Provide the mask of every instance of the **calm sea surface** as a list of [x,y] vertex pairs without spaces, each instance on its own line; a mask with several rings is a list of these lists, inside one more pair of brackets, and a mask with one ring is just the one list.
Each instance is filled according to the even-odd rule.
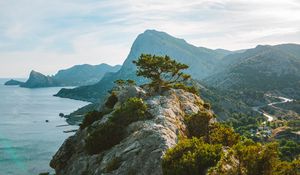
[[[60,90],[60,88],[50,88],[28,89],[15,86],[4,86],[5,79],[0,79],[0,175],[34,175],[42,172],[53,171],[49,166],[50,159],[58,149],[65,139],[74,133],[64,133],[63,131],[74,129],[77,129],[77,126],[68,126],[58,127],[61,125],[67,125],[64,118],[59,117],[59,113],[67,114],[88,103],[55,97],[51,96]],[[44,122],[49,119],[49,122]]]

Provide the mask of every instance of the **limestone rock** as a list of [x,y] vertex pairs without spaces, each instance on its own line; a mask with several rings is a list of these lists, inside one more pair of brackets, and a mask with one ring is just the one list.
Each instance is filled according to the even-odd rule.
[[[57,175],[81,175],[85,174],[94,175],[115,175],[119,174],[152,175],[162,175],[161,159],[164,154],[169,148],[174,146],[178,141],[179,135],[185,135],[186,131],[186,127],[184,123],[184,116],[196,113],[200,110],[207,110],[202,106],[203,101],[196,95],[180,90],[170,90],[161,95],[147,97],[145,91],[138,87],[131,87],[124,90],[118,96],[120,101],[123,102],[130,97],[141,97],[148,106],[148,112],[153,116],[151,119],[134,122],[127,126],[126,131],[126,136],[121,142],[110,149],[94,155],[88,155],[84,149],[85,139],[88,135],[87,129],[96,128],[107,121],[111,114],[106,115],[99,121],[94,122],[91,127],[83,130],[79,130],[75,135],[67,139],[53,158],[50,165],[55,169]],[[113,165],[115,166],[109,169]]]

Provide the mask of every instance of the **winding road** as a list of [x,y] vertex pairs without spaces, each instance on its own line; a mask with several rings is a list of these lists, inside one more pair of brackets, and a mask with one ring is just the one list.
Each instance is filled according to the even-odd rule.
[[278,102],[273,102],[263,106],[252,107],[253,110],[259,112],[259,113],[265,115],[263,116],[267,117],[267,121],[271,122],[272,120],[273,122],[274,118],[277,118],[274,116],[269,114],[262,110],[260,109],[263,107],[267,106],[271,106],[275,108],[277,108],[277,107],[273,105],[286,103],[291,102],[292,102],[295,100],[279,96],[269,95],[271,94],[266,94],[266,96],[279,99],[280,100],[282,101]]

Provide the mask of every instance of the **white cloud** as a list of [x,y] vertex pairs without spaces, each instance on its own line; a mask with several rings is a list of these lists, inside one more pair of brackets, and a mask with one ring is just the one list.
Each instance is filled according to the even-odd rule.
[[[53,0],[49,1],[43,0],[11,0],[7,1],[0,1],[0,77],[9,76],[26,76],[30,69],[36,69],[46,73],[55,73],[57,69],[76,64],[86,63],[97,64],[103,62],[113,64],[122,63],[129,51],[133,41],[138,34],[149,28],[165,31],[175,36],[185,39],[195,45],[213,48],[238,49],[252,47],[258,44],[274,44],[286,42],[300,42],[300,0],[294,0],[177,0],[100,0]],[[19,67],[15,70],[11,70],[5,67]],[[52,64],[47,64],[50,59]]]

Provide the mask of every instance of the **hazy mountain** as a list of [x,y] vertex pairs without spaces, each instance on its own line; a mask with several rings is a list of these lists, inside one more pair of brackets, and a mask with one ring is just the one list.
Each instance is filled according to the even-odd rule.
[[139,82],[145,81],[143,79],[137,78],[135,74],[136,68],[132,61],[136,59],[143,53],[159,55],[167,55],[174,59],[178,61],[186,64],[191,67],[186,71],[193,76],[193,78],[201,80],[224,68],[222,58],[233,52],[220,49],[214,50],[206,48],[194,46],[188,43],[184,40],[173,37],[166,33],[153,30],[147,30],[138,36],[132,45],[131,50],[122,67],[119,72],[105,75],[101,81],[94,85],[75,88],[76,89],[62,89],[57,95],[57,96],[77,99],[90,101],[94,102],[104,97],[107,93],[107,91],[111,89],[113,85],[113,81],[119,79],[133,79]]
[[205,82],[210,85],[220,89],[252,91],[279,92],[288,96],[300,98],[300,45],[292,44],[282,44],[284,45],[268,46],[257,46],[256,48],[250,49],[242,53],[238,53],[227,56],[223,59],[227,61],[228,69],[215,74],[210,77],[205,79]]
[[76,65],[68,69],[58,71],[58,72],[53,78],[58,81],[63,85],[72,86],[80,86],[85,85],[94,84],[101,80],[104,75],[108,72],[116,72],[122,67],[119,65],[115,66],[111,66],[107,64],[93,65],[86,64],[82,65]]
[[4,83],[4,85],[11,86],[20,85],[24,83],[25,82],[23,82],[16,80],[12,79]]
[[43,87],[64,86],[80,86],[94,84],[101,80],[104,75],[109,72],[115,72],[119,70],[121,66],[117,65],[118,66],[111,66],[107,64],[93,65],[83,64],[85,65],[76,65],[70,68],[63,70],[58,71],[58,73],[53,76],[47,76],[37,72],[33,71],[30,74],[29,78],[26,83],[22,84],[21,87],[34,88]]
[[30,88],[47,87],[51,87],[58,86],[59,84],[58,82],[54,80],[51,76],[46,76],[41,73],[35,71],[31,71],[29,78],[26,82],[20,85],[22,87]]

